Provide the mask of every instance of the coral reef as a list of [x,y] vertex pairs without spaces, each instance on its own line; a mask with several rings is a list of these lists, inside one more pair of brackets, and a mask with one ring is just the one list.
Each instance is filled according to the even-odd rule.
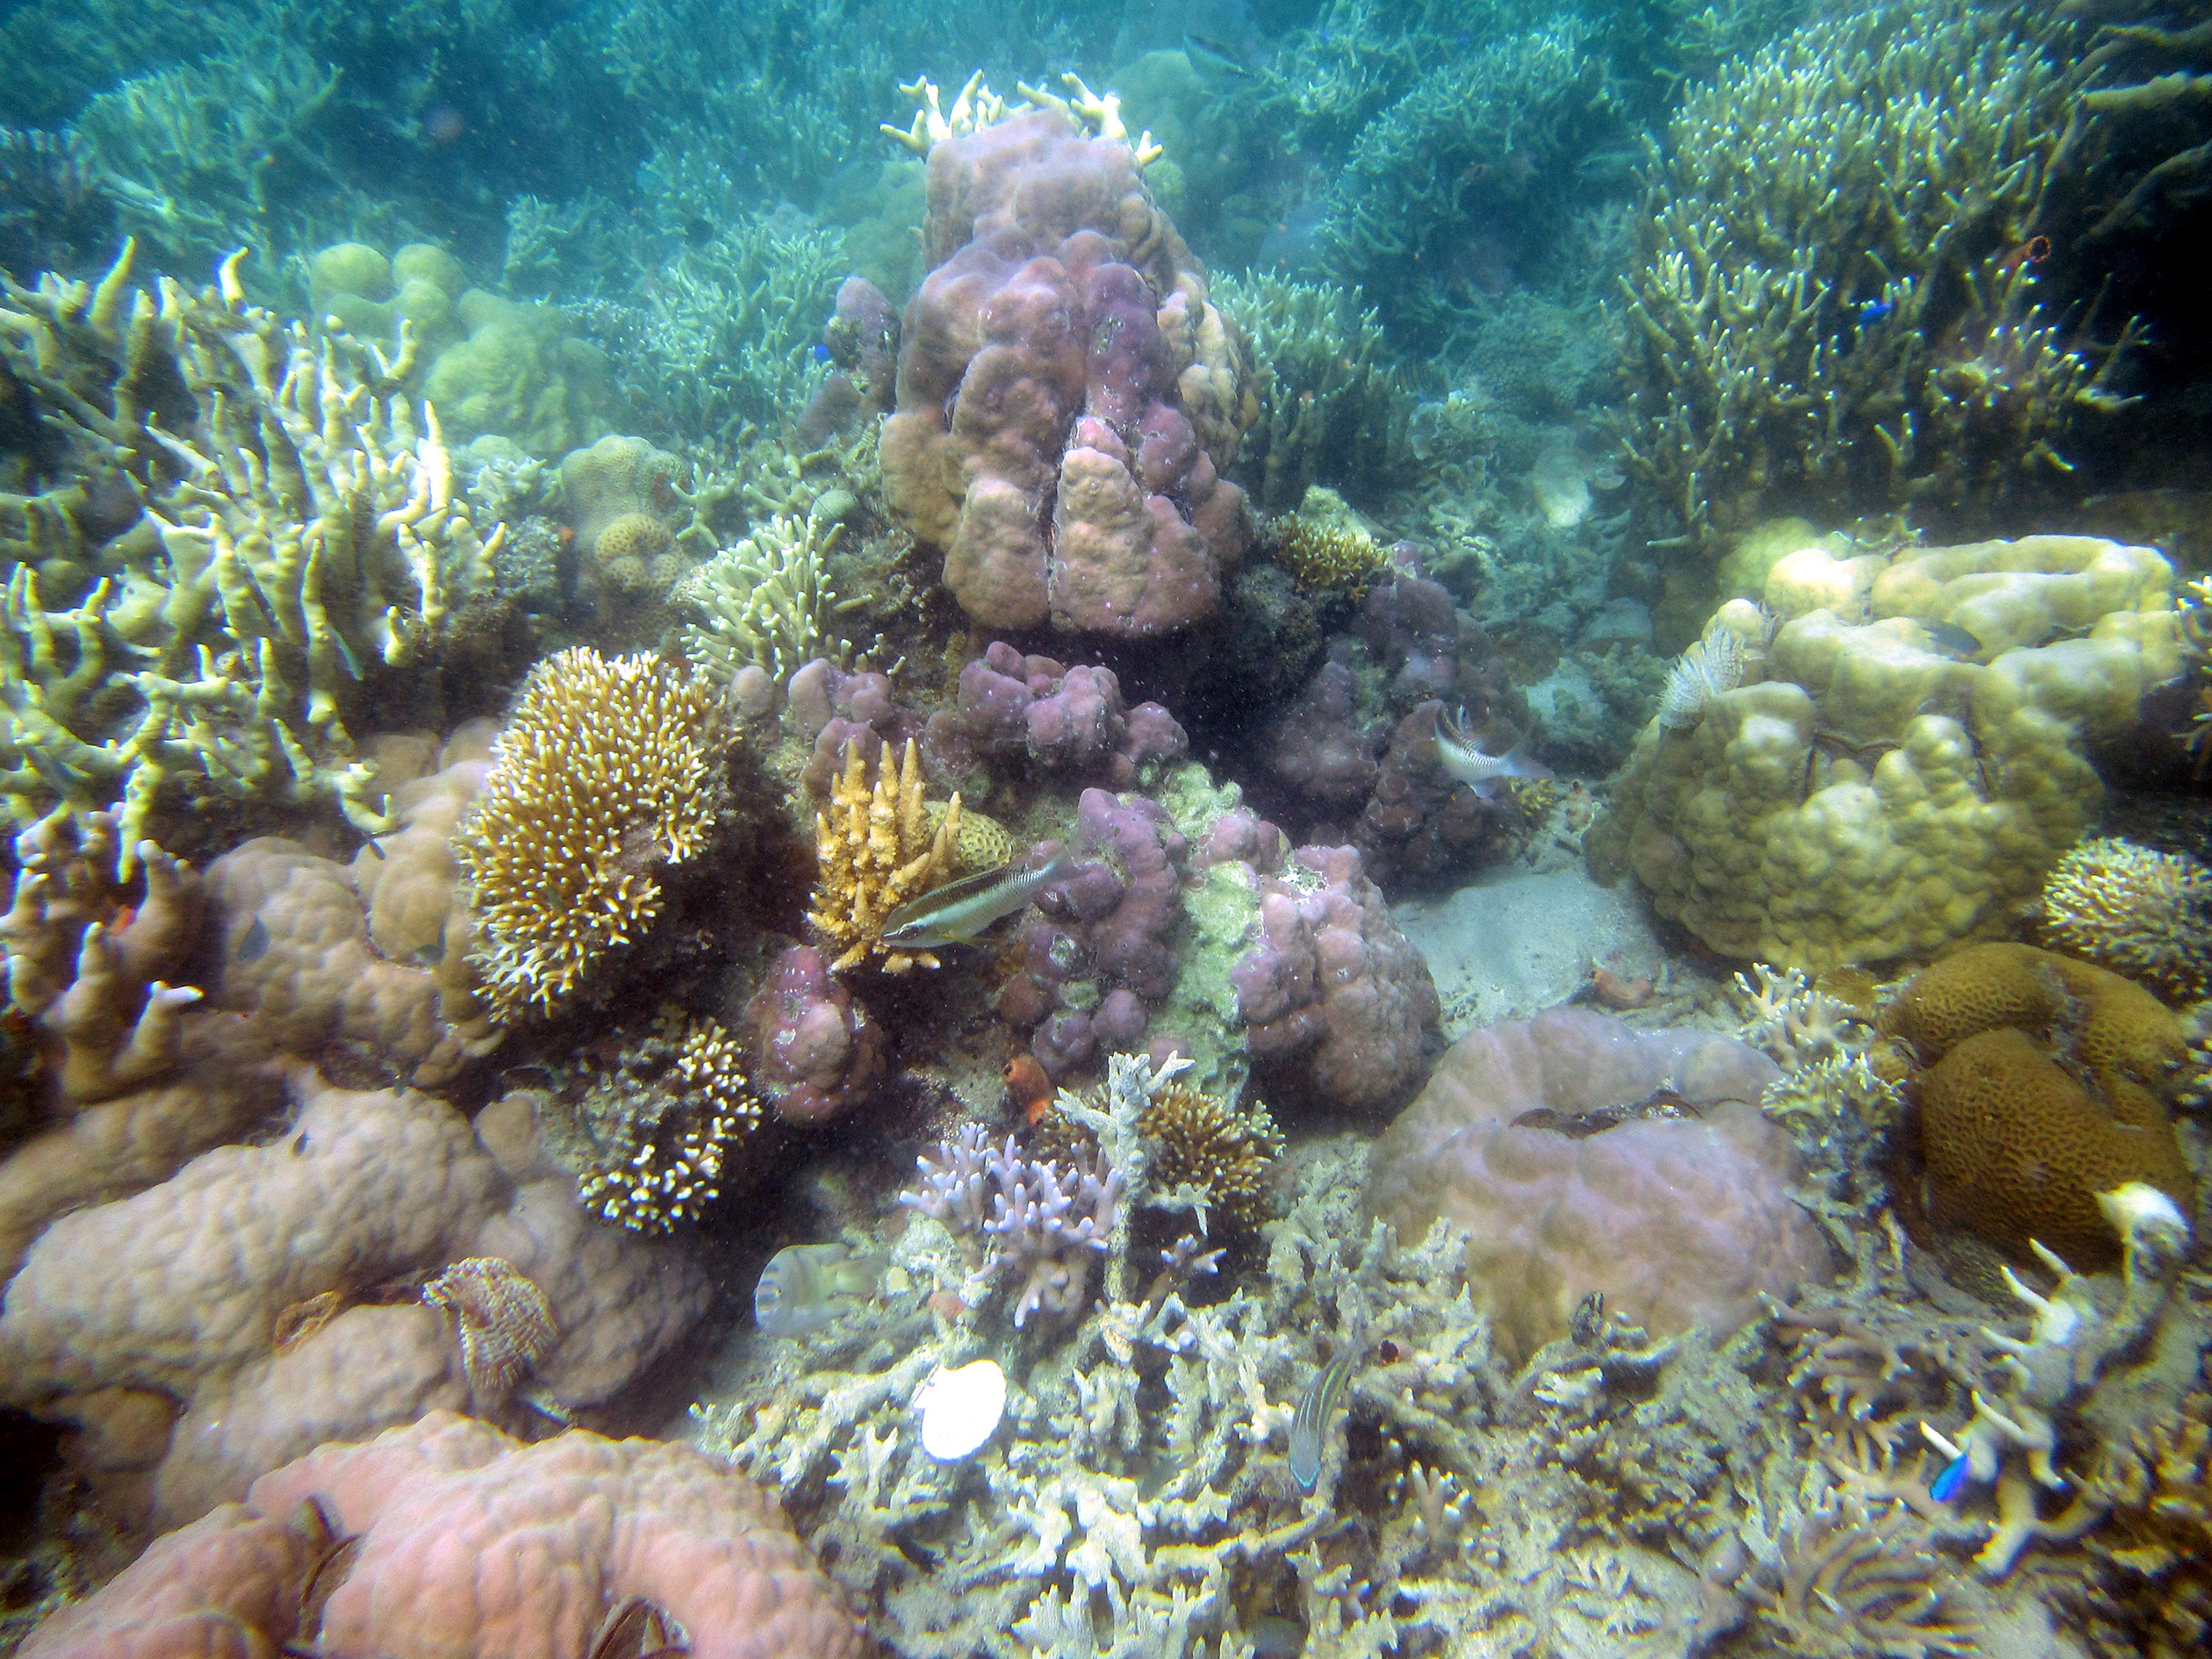
[[1148,1144],[1148,1178],[1153,1189],[1164,1194],[1186,1185],[1198,1189],[1204,1196],[1196,1211],[1203,1231],[1208,1231],[1208,1211],[1218,1211],[1231,1225],[1251,1229],[1268,1217],[1269,1174],[1283,1144],[1266,1108],[1256,1102],[1241,1108],[1192,1088],[1171,1081],[1153,1093],[1136,1120],[1139,1133]]
[[2038,23],[1971,8],[1888,5],[1807,23],[1690,94],[1672,118],[1664,163],[1652,170],[1641,262],[1626,280],[1642,370],[1630,460],[1695,542],[1708,545],[1776,510],[1849,514],[1907,506],[1954,515],[2028,494],[2069,467],[2061,452],[2081,417],[2119,406],[2108,378],[2119,346],[2100,352],[2038,302],[2036,261],[2022,255],[2045,219],[2086,70],[2045,47]]
[[781,684],[810,660],[850,657],[851,647],[837,636],[837,618],[864,601],[842,600],[829,580],[825,561],[837,542],[840,528],[778,515],[755,528],[751,535],[721,551],[679,583],[671,599],[701,619],[683,630],[684,649],[717,680],[725,683],[746,665],[758,665]]
[[1070,115],[1049,106],[989,119],[998,102],[972,83],[929,145],[930,213],[923,239],[931,269],[909,306],[901,336],[897,410],[885,423],[881,444],[886,497],[917,541],[945,549],[944,583],[976,621],[995,629],[1038,627],[1139,637],[1176,631],[1211,615],[1248,540],[1242,492],[1221,478],[1254,413],[1239,335],[1207,300],[1204,274],[1145,187],[1138,157],[1117,133],[1088,136]]
[[2046,536],[1843,557],[1810,545],[1783,557],[1765,577],[1763,608],[1739,599],[1723,607],[1709,629],[1733,632],[1747,664],[1743,685],[1704,698],[1694,726],[1647,725],[1590,845],[1595,866],[1633,868],[1661,915],[1680,920],[1714,950],[1813,971],[1913,955],[2006,928],[2083,831],[2103,792],[2086,750],[2135,729],[2144,693],[2182,672],[2169,564],[2156,552],[2091,538]]
[[721,713],[715,692],[703,679],[680,673],[650,654],[608,660],[585,647],[550,657],[533,672],[500,737],[496,764],[454,842],[477,925],[474,950],[490,1008],[504,1022],[551,1010],[574,995],[604,957],[641,937],[659,914],[663,901],[659,872],[698,857],[712,838],[722,805]]
[[1003,642],[993,642],[980,657],[961,668],[955,705],[931,716],[923,741],[935,770],[959,777],[970,770],[978,758],[1023,754],[1045,771],[1101,775],[1114,790],[1134,788],[1161,764],[1180,761],[1188,751],[1188,736],[1162,705],[1149,701],[1130,709],[1123,700],[1118,678],[1110,669],[1078,664],[1068,667],[1050,657],[1023,654]]
[[810,901],[808,921],[837,952],[830,971],[839,973],[878,955],[887,973],[904,973],[915,966],[937,966],[937,959],[928,951],[908,952],[884,944],[885,920],[900,907],[950,879],[955,873],[961,811],[957,794],[934,822],[925,805],[916,744],[909,738],[895,772],[882,745],[872,766],[856,740],[843,743],[843,768],[831,785],[828,810],[816,813],[817,874]]
[[[851,1617],[783,1522],[774,1500],[720,1462],[681,1444],[611,1440],[578,1429],[528,1447],[492,1426],[440,1410],[359,1444],[330,1444],[260,1477],[245,1497],[162,1539],[99,1596],[50,1622],[24,1651],[46,1655],[167,1652],[204,1640],[244,1654],[304,1641],[330,1651],[377,1652],[399,1658],[604,1653],[617,1633],[659,1650],[669,1644],[644,1633],[680,1629],[687,1652],[730,1659],[778,1659],[786,1655],[858,1659],[864,1643]],[[510,1570],[489,1576],[475,1569],[478,1559],[504,1559]]]
[[1268,527],[1267,550],[1289,572],[1302,592],[1339,594],[1355,600],[1363,598],[1369,585],[1390,570],[1389,555],[1370,534],[1358,525],[1330,522],[1325,508],[1318,519],[1306,516],[1313,499],[1311,489],[1299,494],[1300,511],[1287,514]]
[[2043,890],[2042,937],[2053,948],[2138,980],[2168,999],[2185,1002],[2212,995],[2212,869],[2186,854],[2158,852],[2116,837],[2086,840],[2058,862]]
[[2188,1059],[2183,1024],[2139,986],[2102,969],[2015,944],[1984,944],[1957,952],[1918,975],[1883,1012],[1883,1029],[1911,1044],[1921,1066],[1910,1080],[1929,1222],[1964,1230],[2025,1264],[2036,1244],[2088,1270],[2115,1265],[2119,1247],[2097,1196],[2133,1181],[2157,1188],[2187,1208],[2194,1203],[2194,1184],[2165,1106]]
[[0,690],[9,717],[0,755],[11,812],[27,823],[61,800],[89,807],[119,801],[123,864],[152,830],[165,785],[185,795],[336,808],[364,831],[382,832],[373,769],[358,759],[349,726],[371,698],[431,666],[489,585],[500,529],[481,535],[458,492],[435,410],[389,389],[413,351],[403,341],[397,363],[356,373],[334,345],[246,302],[234,256],[199,294],[162,277],[153,292],[131,287],[133,251],[128,247],[97,285],[47,276],[36,291],[5,286],[0,355],[49,445],[49,485],[0,510],[0,549],[16,561],[0,618]]
[[[814,947],[801,945],[784,951],[771,966],[766,978],[746,1006],[755,1086],[786,1122],[811,1124],[825,1122],[865,1099],[880,1079],[883,1069],[884,1033],[830,969],[825,954]],[[975,821],[963,814],[963,824]]]
[[1376,1142],[1364,1203],[1369,1212],[1413,1237],[1440,1217],[1469,1232],[1463,1247],[1469,1289],[1505,1343],[1523,1357],[1567,1332],[1576,1306],[1595,1291],[1608,1307],[1663,1335],[1699,1325],[1724,1336],[1756,1313],[1760,1292],[1785,1297],[1832,1270],[1827,1244],[1790,1196],[1799,1167],[1789,1138],[1764,1120],[1756,1103],[1778,1071],[1762,1054],[1721,1036],[1691,1031],[1636,1032],[1602,1015],[1566,1007],[1474,1031],[1448,1050],[1421,1094]]

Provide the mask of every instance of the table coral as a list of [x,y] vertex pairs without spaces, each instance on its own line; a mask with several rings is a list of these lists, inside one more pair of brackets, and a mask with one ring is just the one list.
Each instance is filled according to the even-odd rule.
[[[972,617],[992,628],[1053,628],[1140,637],[1181,629],[1213,614],[1249,538],[1241,491],[1221,478],[1255,411],[1238,334],[1207,301],[1204,271],[1152,199],[1130,145],[1116,137],[1090,136],[1059,109],[1038,108],[947,129],[930,146],[925,251],[932,269],[909,305],[901,341],[897,410],[884,424],[881,449],[886,498],[916,539],[945,550],[944,583]],[[986,91],[971,111],[998,108]]]
[[[363,1443],[327,1446],[257,1480],[248,1497],[162,1540],[103,1592],[45,1626],[25,1651],[57,1659],[100,1652],[166,1653],[219,1631],[239,1654],[272,1652],[298,1640],[323,1651],[371,1653],[414,1659],[583,1659],[616,1613],[641,1600],[685,1634],[682,1650],[703,1659],[858,1659],[863,1649],[858,1626],[783,1519],[777,1502],[720,1462],[679,1444],[607,1439],[578,1429],[528,1447],[486,1425],[440,1411]],[[494,1559],[508,1569],[487,1576],[477,1563]]]
[[[1501,1338],[1523,1356],[1567,1332],[1575,1308],[1590,1293],[1657,1334],[1700,1325],[1725,1334],[1756,1313],[1761,1292],[1787,1299],[1801,1283],[1825,1278],[1833,1268],[1820,1232],[1790,1196],[1799,1166],[1788,1137],[1760,1115],[1758,1096],[1779,1074],[1770,1059],[1734,1040],[1695,1031],[1639,1032],[1588,1010],[1562,1008],[1473,1031],[1447,1052],[1421,1094],[1385,1132],[1373,1153],[1365,1205],[1406,1236],[1420,1236],[1439,1216],[1470,1231],[1463,1258],[1469,1291],[1497,1322]],[[1663,1090],[1688,1102],[1689,1117],[1637,1117],[1579,1139],[1524,1116],[1572,1117],[1598,1108],[1641,1105]]]
[[1986,944],[1957,952],[1917,976],[1883,1013],[1884,1029],[1912,1044],[1921,1066],[1910,1081],[1928,1219],[1939,1227],[1962,1228],[2026,1263],[2036,1242],[2086,1270],[2115,1264],[2120,1247],[2096,1196],[2130,1181],[2147,1182],[2188,1207],[2194,1189],[2164,1103],[2187,1063],[2187,1038],[2180,1021],[2139,986],[2105,970],[2014,944]]
[[571,996],[608,953],[640,939],[663,908],[660,873],[700,856],[712,837],[722,802],[721,715],[710,684],[647,654],[609,660],[581,647],[558,654],[535,669],[499,740],[497,763],[454,842],[478,928],[474,947],[492,1009],[505,1022],[551,1010]]
[[2103,794],[2088,749],[2133,730],[2144,693],[2183,672],[2170,566],[2158,552],[2087,537],[2041,536],[1843,557],[1806,546],[1778,561],[1765,579],[1763,610],[1739,599],[1723,607],[1711,626],[1734,633],[1748,661],[1744,685],[1706,697],[1692,726],[1647,725],[1590,845],[1594,862],[1623,861],[1651,892],[1655,907],[1719,951],[1813,971],[1921,953],[2007,927],[2086,826]]

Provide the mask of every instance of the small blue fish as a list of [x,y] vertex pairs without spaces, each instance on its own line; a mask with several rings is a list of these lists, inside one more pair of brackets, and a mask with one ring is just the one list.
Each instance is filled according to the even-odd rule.
[[1930,1494],[1937,1502],[1948,1504],[1958,1495],[1965,1484],[1969,1471],[1970,1458],[1962,1453],[1943,1469],[1930,1485]]
[[1549,769],[1525,756],[1520,744],[1516,744],[1503,757],[1488,756],[1475,743],[1460,720],[1447,716],[1439,716],[1437,742],[1440,761],[1447,774],[1468,785],[1480,800],[1493,799],[1505,781],[1510,779],[1549,779],[1555,775]]
[[1299,1397],[1294,1411],[1288,1450],[1289,1466],[1293,1477],[1303,1490],[1312,1490],[1319,1476],[1325,1434],[1354,1367],[1354,1356],[1349,1352],[1339,1354],[1323,1370],[1317,1374]]
[[811,348],[811,355],[816,362],[829,362],[832,355],[829,347],[823,343],[817,342]]
[[1886,299],[1875,299],[1863,302],[1856,307],[1858,319],[1862,325],[1879,320],[1890,315],[1895,309],[1893,302]]

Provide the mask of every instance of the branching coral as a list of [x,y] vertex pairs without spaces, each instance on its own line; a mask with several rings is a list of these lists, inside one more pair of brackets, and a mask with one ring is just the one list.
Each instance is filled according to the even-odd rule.
[[1912,1659],[1976,1653],[1977,1624],[1951,1614],[1945,1606],[1946,1562],[1931,1547],[1928,1527],[1900,1506],[1876,1516],[1856,1500],[1845,1497],[1810,1513],[1783,1539],[1779,1583],[1756,1595],[1763,1612],[1787,1638],[1792,1654],[1843,1659],[1868,1653]]
[[499,743],[498,761],[457,835],[456,851],[479,926],[475,948],[493,1009],[504,1021],[551,1009],[572,995],[607,954],[641,937],[663,907],[657,871],[697,857],[708,845],[722,802],[719,699],[704,679],[683,675],[650,654],[607,660],[584,647],[560,653],[535,670]]
[[2117,406],[2106,381],[2115,351],[2093,363],[2036,302],[2034,263],[2023,256],[2069,133],[2068,106],[2083,80],[2001,14],[1950,4],[1940,8],[1880,7],[1809,24],[1689,96],[1673,120],[1666,162],[1653,181],[1646,262],[1627,283],[1644,364],[1632,461],[1700,542],[1745,528],[1777,502],[1811,499],[1843,511],[1916,504],[1955,511],[2013,494],[2066,464],[2058,451],[2081,413]]
[[1369,585],[1388,573],[1390,565],[1386,552],[1368,532],[1354,524],[1324,522],[1294,513],[1274,524],[1268,542],[1275,558],[1288,569],[1302,591],[1324,592],[1356,600],[1364,595]]
[[2131,1431],[2126,1446],[2108,1446],[2083,1483],[2085,1496],[2106,1512],[2106,1523],[2087,1536],[2086,1547],[2098,1570],[2079,1593],[2101,1653],[2112,1655],[2146,1654],[2150,1659],[2174,1659],[2201,1651],[2212,1628],[2212,1397],[2200,1390],[2171,1413]]
[[843,527],[778,515],[707,563],[679,585],[672,599],[701,618],[683,631],[685,649],[724,682],[746,665],[758,664],[780,683],[814,658],[847,659],[851,649],[837,633],[837,618],[870,602],[866,599],[842,600],[829,581],[825,564]]
[[2173,1002],[2190,1002],[2212,992],[2212,869],[2184,853],[2161,853],[2115,837],[2087,840],[2061,859],[2046,881],[2043,895],[2043,935],[2054,948],[2141,980]]
[[1242,1109],[1189,1086],[1170,1082],[1153,1094],[1137,1119],[1139,1131],[1150,1144],[1150,1181],[1161,1192],[1186,1185],[1198,1189],[1202,1224],[1206,1205],[1218,1209],[1233,1224],[1252,1229],[1268,1216],[1268,1180],[1283,1144],[1266,1108],[1256,1102]]
[[950,879],[958,866],[961,813],[957,794],[935,821],[922,796],[922,777],[916,745],[909,739],[895,774],[887,765],[888,750],[884,749],[872,768],[858,742],[844,744],[843,770],[832,784],[830,809],[816,815],[818,869],[808,918],[827,942],[841,949],[830,969],[839,973],[876,955],[883,956],[885,971],[897,973],[916,966],[937,966],[931,952],[887,948],[881,938],[886,920],[897,908]]

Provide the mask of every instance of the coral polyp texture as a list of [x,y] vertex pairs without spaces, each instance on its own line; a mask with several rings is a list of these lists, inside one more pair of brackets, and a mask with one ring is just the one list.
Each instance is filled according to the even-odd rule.
[[607,953],[639,939],[662,910],[661,873],[697,857],[712,839],[723,801],[720,700],[708,683],[648,653],[608,660],[587,647],[555,655],[535,670],[499,742],[496,763],[454,843],[478,925],[475,951],[491,1006],[504,1021],[551,1010],[572,995]]
[[1710,659],[1717,630],[1735,634],[1743,684],[1675,700],[1640,735],[1609,814],[1588,843],[1596,863],[1626,863],[1651,893],[1655,908],[1723,952],[1813,971],[1914,955],[2010,928],[2088,824],[2104,794],[2089,750],[2135,730],[2145,693],[2181,674],[2186,662],[2167,561],[2156,551],[2089,537],[2043,536],[1842,557],[1821,546],[1800,547],[1772,565],[1759,605],[1732,600],[1713,620],[1703,650]]
[[[54,1659],[98,1653],[269,1653],[302,1642],[322,1651],[377,1653],[399,1659],[487,1659],[626,1651],[599,1643],[624,1609],[639,1608],[632,1634],[681,1629],[686,1653],[729,1659],[859,1659],[861,1631],[765,1493],[720,1461],[677,1444],[609,1439],[579,1429],[528,1446],[490,1426],[441,1410],[363,1443],[328,1445],[259,1479],[244,1498],[165,1537],[104,1592],[50,1622],[24,1651]],[[506,1569],[486,1575],[478,1564],[493,1559]]]
[[908,307],[901,336],[896,411],[885,422],[880,447],[886,496],[916,540],[944,550],[944,582],[973,619],[991,628],[1052,628],[1138,638],[1181,629],[1212,614],[1250,537],[1242,492],[1221,477],[1256,412],[1239,334],[1207,299],[1206,276],[1146,187],[1138,157],[1125,139],[1087,133],[1070,114],[1048,105],[989,118],[997,105],[985,89],[962,124],[940,121],[928,159],[929,212],[923,236],[930,270]]
[[2052,947],[2143,981],[2170,999],[2185,1002],[2205,996],[2212,988],[2212,869],[2187,854],[2159,852],[2115,837],[2086,841],[2062,858],[2043,886],[2042,935]]
[[1921,1066],[1908,1082],[1924,1177],[1922,1204],[1936,1227],[1962,1230],[2025,1263],[2037,1244],[2085,1271],[2116,1263],[2120,1248],[2098,1196],[2133,1181],[2161,1190],[2188,1211],[2195,1190],[2166,1106],[2190,1062],[2183,1023],[2144,988],[2107,970],[2019,944],[1991,943],[1960,951],[1920,973],[1883,1013],[1884,1030],[1910,1043]]
[[830,971],[841,973],[878,955],[887,973],[903,973],[916,965],[937,967],[938,960],[928,950],[904,951],[883,943],[885,922],[896,908],[951,879],[957,873],[961,815],[958,794],[935,819],[923,799],[923,779],[916,745],[909,740],[894,772],[886,746],[872,766],[858,742],[844,744],[842,771],[833,781],[829,808],[816,815],[818,870],[808,921],[837,952]]

